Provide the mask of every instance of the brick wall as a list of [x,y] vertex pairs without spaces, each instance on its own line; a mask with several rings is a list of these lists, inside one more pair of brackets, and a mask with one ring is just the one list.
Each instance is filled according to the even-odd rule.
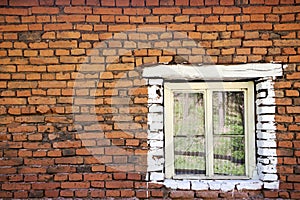
[[[300,198],[300,137],[299,130],[300,116],[299,85],[300,73],[300,0],[294,0],[44,0],[0,0],[0,156],[0,198],[69,197],[132,197],[145,198],[149,197],[194,198],[229,198],[233,196],[237,198]],[[278,160],[277,169],[280,182],[279,190],[237,191],[224,192],[217,190],[203,191],[181,190],[172,190],[146,181],[147,169],[147,129],[148,98],[147,81],[142,78],[142,68],[160,63],[169,64],[183,63],[194,64],[233,64],[279,62],[289,64],[282,77],[276,79],[275,88],[276,101],[277,151]]]

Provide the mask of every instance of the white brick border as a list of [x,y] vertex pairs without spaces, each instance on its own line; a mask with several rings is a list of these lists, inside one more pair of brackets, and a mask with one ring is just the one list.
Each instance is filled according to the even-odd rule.
[[[258,190],[263,188],[268,189],[279,189],[279,183],[276,166],[277,162],[276,148],[275,103],[274,80],[276,76],[282,76],[282,64],[243,64],[245,65],[221,66],[192,66],[189,70],[185,70],[187,66],[178,65],[172,66],[163,65],[145,68],[143,72],[143,76],[148,79],[148,105],[149,109],[148,116],[148,141],[149,149],[147,159],[148,163],[147,174],[147,180],[151,182],[160,183],[171,189],[202,190],[215,190],[230,191],[234,189]],[[163,85],[164,79],[205,80],[209,80],[213,79],[220,80],[228,79],[237,80],[247,78],[255,78],[256,78],[255,84],[256,96],[256,115],[257,119],[256,130],[257,160],[257,175],[250,180],[181,180],[165,179],[164,168],[165,163],[164,154],[164,128]],[[217,73],[210,73],[208,74],[204,71],[217,71]],[[202,75],[196,78],[195,74]]]

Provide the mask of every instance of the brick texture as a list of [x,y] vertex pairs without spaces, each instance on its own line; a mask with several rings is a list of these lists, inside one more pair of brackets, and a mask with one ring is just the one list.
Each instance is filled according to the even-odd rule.
[[[300,63],[300,0],[144,0],[29,0],[0,0],[0,157],[0,198],[6,199],[51,198],[147,198],[215,199],[220,198],[277,198],[300,199],[300,99],[299,95]],[[146,83],[142,76],[142,68],[160,63],[169,64],[237,64],[238,63],[265,63],[276,62],[289,64],[281,78],[275,83],[278,169],[280,184],[279,190],[247,191],[197,191],[171,190],[158,185],[146,183],[147,159],[147,129],[148,97]]]

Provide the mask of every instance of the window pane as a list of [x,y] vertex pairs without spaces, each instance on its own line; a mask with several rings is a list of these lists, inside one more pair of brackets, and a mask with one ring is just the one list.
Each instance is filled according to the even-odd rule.
[[214,174],[217,175],[231,175],[236,176],[245,175],[245,162],[244,137],[242,136],[223,136],[217,136],[215,137],[214,138]]
[[174,165],[176,174],[205,174],[205,141],[204,134],[205,136],[204,123],[204,99],[202,93],[179,93],[175,92],[174,95],[174,151],[175,161]]
[[205,174],[205,142],[204,137],[182,137],[176,136],[178,137],[174,137],[175,152],[174,153],[175,157],[175,161],[174,165],[176,174]]
[[174,131],[174,135],[181,135],[186,136],[188,135],[193,136],[200,135],[204,135],[205,132],[204,127],[204,103],[203,94],[201,93],[185,93],[179,92],[181,93],[174,92]]
[[214,149],[214,175],[245,175],[245,152],[244,129],[244,93],[241,91],[237,92],[213,92],[213,119]]
[[244,135],[244,93],[242,92],[213,92],[213,122],[214,134],[239,135]]

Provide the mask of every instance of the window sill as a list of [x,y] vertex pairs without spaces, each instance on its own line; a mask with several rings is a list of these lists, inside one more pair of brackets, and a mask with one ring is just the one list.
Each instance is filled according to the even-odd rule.
[[169,188],[174,189],[196,190],[220,190],[225,192],[235,190],[233,189],[242,190],[259,190],[263,188],[263,182],[259,180],[241,180],[243,179],[237,180],[183,180],[165,179],[164,181],[164,185]]
[[247,176],[216,176],[210,177],[203,175],[176,175],[171,179],[178,180],[250,180],[251,178]]

